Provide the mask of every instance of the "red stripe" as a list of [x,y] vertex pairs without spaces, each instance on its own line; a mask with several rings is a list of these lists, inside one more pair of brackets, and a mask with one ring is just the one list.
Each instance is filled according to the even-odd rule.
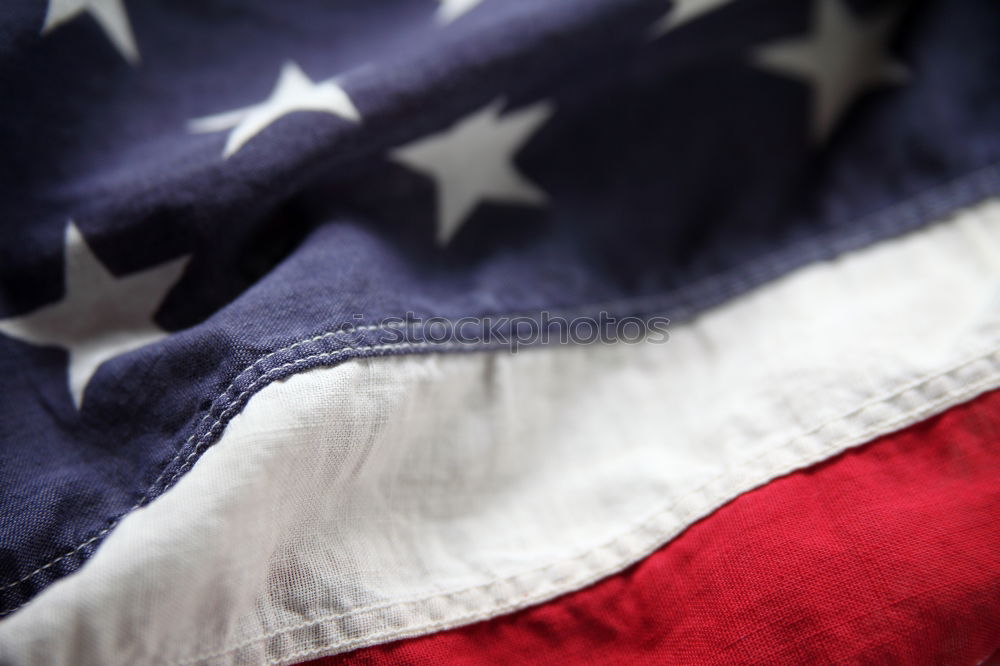
[[737,498],[640,563],[589,588],[512,615],[424,637],[396,642],[314,662],[323,666],[367,664],[666,664],[832,663],[978,664],[1000,647],[1000,392],[994,392],[928,421],[779,480]]

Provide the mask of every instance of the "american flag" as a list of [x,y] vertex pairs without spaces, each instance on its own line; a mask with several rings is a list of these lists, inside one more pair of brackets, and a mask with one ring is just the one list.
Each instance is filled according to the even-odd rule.
[[0,10],[0,663],[20,665],[761,664],[984,664],[1000,658],[1000,98],[1000,3],[978,0],[6,0]]

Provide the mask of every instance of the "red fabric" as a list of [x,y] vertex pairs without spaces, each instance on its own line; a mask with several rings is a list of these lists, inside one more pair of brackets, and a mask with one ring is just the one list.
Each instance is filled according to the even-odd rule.
[[995,392],[928,421],[746,493],[696,525],[644,561],[589,588],[512,615],[424,637],[395,642],[313,662],[315,666],[406,664],[803,664],[980,664],[1000,647],[1000,392]]

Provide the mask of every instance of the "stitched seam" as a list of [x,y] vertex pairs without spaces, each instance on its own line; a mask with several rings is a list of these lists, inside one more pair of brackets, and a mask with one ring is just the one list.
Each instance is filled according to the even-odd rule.
[[[584,312],[595,307],[613,308],[656,302],[656,298],[672,298],[682,302],[708,285],[731,276],[750,276],[750,282],[760,276],[767,281],[769,275],[778,276],[810,264],[813,253],[807,249],[811,246],[820,247],[827,236],[840,248],[854,246],[858,249],[872,246],[879,241],[902,236],[911,231],[930,228],[936,224],[951,219],[962,209],[985,204],[996,194],[984,190],[978,203],[958,203],[950,213],[941,213],[938,219],[910,225],[904,224],[898,233],[883,235],[862,231],[839,236],[831,232],[766,253],[744,266],[723,271],[669,291],[659,297],[644,297],[605,302],[598,305],[576,306],[576,310]],[[937,197],[957,199],[951,192],[971,187],[979,192],[983,186],[975,184],[982,178],[997,175],[1000,163],[995,163],[963,175],[921,192],[908,199],[859,218],[877,225],[909,208],[920,210],[932,207],[923,201]],[[0,591],[5,591],[27,581],[61,561],[76,554],[109,533],[129,514],[145,504],[174,463],[179,459],[198,431],[216,409],[214,403],[195,428],[195,432],[188,438],[135,505],[111,521],[106,527],[71,550],[43,565],[18,580],[0,586]],[[272,352],[257,360],[238,374],[214,402],[223,399],[241,378],[270,358],[309,343],[353,332],[384,330],[398,326],[369,325],[358,327],[349,327],[323,333]],[[805,259],[788,259],[796,248],[805,248]],[[15,607],[0,613],[1,618],[28,604],[29,599]],[[720,291],[723,300],[730,298],[735,288],[725,288]],[[835,257],[852,250],[835,251]],[[179,472],[172,476],[170,482],[177,478]]]
[[[293,360],[269,370],[248,385],[246,389],[231,400],[229,406],[221,412],[216,420],[199,440],[190,454],[186,457],[182,467],[177,470],[167,482],[168,487],[190,465],[195,455],[200,452],[201,447],[213,436],[216,428],[221,425],[230,411],[240,407],[242,399],[252,393],[257,386],[286,369],[312,361],[320,359],[329,360],[354,353],[361,353],[369,351],[382,351],[401,348],[416,349],[436,348],[446,350],[459,348],[461,345],[425,342],[403,342],[397,343],[356,347],[349,347],[329,352],[318,353]],[[176,462],[180,457],[179,453],[170,463]],[[185,444],[190,443],[194,435]]]
[[[956,397],[974,395],[994,385],[998,380],[996,359],[990,358],[1000,354],[1000,347],[994,347],[943,370],[907,383],[878,399],[869,400],[837,417],[796,435],[780,445],[763,450],[730,466],[720,474],[675,498],[669,503],[638,521],[617,536],[568,558],[531,569],[490,582],[428,596],[421,596],[354,609],[346,612],[327,615],[304,622],[263,633],[216,652],[182,659],[171,663],[180,666],[219,657],[271,638],[330,621],[437,599],[443,599],[508,583],[524,577],[550,570],[587,557],[596,551],[605,550],[641,531],[647,529],[663,515],[676,507],[679,501],[701,493],[720,480],[732,475],[733,470],[756,464],[763,458],[793,447],[798,442],[808,438],[827,427],[843,423],[872,407],[890,404],[908,392],[942,378],[952,376],[968,366],[984,360],[992,364],[992,373],[979,381],[948,392],[922,405],[884,419],[856,433],[852,433],[818,449],[819,461],[852,442],[864,442],[901,426],[917,416],[923,417],[933,413]],[[799,468],[804,457],[800,455],[795,463],[779,465],[765,474],[763,479],[734,495],[738,495],[765,482]],[[395,634],[387,631],[357,640],[367,640]],[[615,566],[602,570],[601,577],[621,567]],[[693,514],[704,513],[705,509],[688,510],[684,513]],[[297,652],[282,659],[300,656]],[[340,646],[336,644],[317,649]]]

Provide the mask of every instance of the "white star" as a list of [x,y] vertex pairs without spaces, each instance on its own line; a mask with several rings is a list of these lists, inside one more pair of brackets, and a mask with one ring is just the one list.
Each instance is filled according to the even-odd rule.
[[123,0],[49,0],[49,3],[42,34],[47,34],[59,26],[84,12],[88,12],[104,30],[110,40],[129,63],[136,64],[139,60],[139,55],[126,12],[123,5]]
[[0,320],[0,332],[35,345],[64,347],[69,354],[68,383],[74,405],[79,409],[86,384],[104,361],[155,341],[167,335],[152,320],[165,295],[179,278],[187,261],[186,257],[171,261],[147,270],[120,278],[113,276],[92,252],[74,223],[70,221],[65,232],[65,293],[63,299],[22,316]]
[[438,21],[445,24],[450,23],[480,4],[483,0],[437,0],[440,4],[436,16]]
[[651,37],[656,38],[704,14],[715,10],[733,0],[674,0],[669,10],[651,27]]
[[513,163],[514,156],[531,135],[552,114],[548,104],[539,104],[500,117],[502,101],[497,101],[465,118],[447,130],[424,138],[394,151],[394,158],[406,165],[435,179],[438,193],[437,216],[437,241],[443,245],[451,239],[481,199],[533,205],[545,205],[547,195],[519,173]]
[[334,78],[314,84],[296,63],[289,61],[283,66],[276,86],[268,99],[259,104],[193,120],[187,124],[191,132],[215,132],[232,129],[223,152],[223,157],[227,158],[236,152],[258,133],[282,116],[297,111],[313,111],[330,113],[354,122],[360,122],[361,117],[350,98]]
[[842,114],[858,95],[874,87],[903,83],[908,75],[905,66],[892,59],[886,47],[898,15],[897,11],[889,11],[865,20],[857,18],[838,0],[817,0],[814,6],[813,33],[807,37],[784,40],[764,46],[754,54],[757,65],[770,71],[806,81],[813,89],[812,136],[818,142],[825,140]]

